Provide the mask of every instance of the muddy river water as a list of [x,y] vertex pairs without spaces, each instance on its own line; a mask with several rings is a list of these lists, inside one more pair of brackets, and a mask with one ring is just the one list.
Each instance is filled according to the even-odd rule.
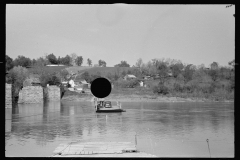
[[[122,102],[122,107],[127,112],[119,113],[96,113],[91,102],[70,101],[52,102],[41,104],[20,104],[15,108],[5,108],[5,156],[10,157],[42,157],[51,156],[55,148],[60,144],[75,141],[83,142],[92,141],[112,141],[125,142],[127,141],[135,143],[135,134],[137,142],[137,149],[161,157],[234,157],[234,103],[184,102],[169,103],[153,102]],[[205,140],[208,139],[209,143]]]

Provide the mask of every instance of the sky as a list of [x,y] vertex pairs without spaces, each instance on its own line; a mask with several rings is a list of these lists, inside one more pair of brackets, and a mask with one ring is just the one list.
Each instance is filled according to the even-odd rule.
[[131,66],[135,64],[140,57],[145,63],[155,58],[167,58],[179,60],[186,64],[191,64],[198,65],[203,64],[207,67],[213,62],[217,62],[222,66],[227,66],[229,61],[235,59],[235,19],[233,15],[235,12],[235,6],[226,8],[227,5],[144,5],[122,4],[104,4],[106,5],[96,4],[53,4],[6,4],[6,55],[14,59],[19,55],[34,59],[53,53],[56,56],[64,57],[73,53],[83,57],[83,66],[87,66],[87,59],[90,58],[93,62],[93,64],[97,64],[100,59],[105,61],[109,67],[114,66],[124,60]]

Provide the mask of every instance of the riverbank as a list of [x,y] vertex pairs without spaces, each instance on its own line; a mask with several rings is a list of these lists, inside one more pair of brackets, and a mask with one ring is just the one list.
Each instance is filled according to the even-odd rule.
[[[131,102],[172,102],[235,102],[232,100],[225,100],[217,101],[209,99],[201,98],[185,98],[170,96],[152,95],[139,95],[135,94],[127,95],[116,94],[112,94],[105,98],[106,102],[107,100],[112,101]],[[62,100],[65,101],[93,101],[93,96],[90,94],[84,94],[68,91],[67,92],[63,97]]]

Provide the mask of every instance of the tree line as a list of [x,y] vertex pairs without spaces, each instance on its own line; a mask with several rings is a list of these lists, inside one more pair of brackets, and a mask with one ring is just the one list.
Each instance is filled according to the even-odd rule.
[[[82,56],[78,56],[74,53],[73,53],[64,57],[62,57],[58,56],[58,58],[52,53],[50,54],[45,54],[45,56],[40,57],[36,59],[31,59],[27,57],[20,55],[16,58],[14,60],[6,54],[6,71],[10,70],[11,69],[15,66],[29,67],[32,66],[44,66],[52,64],[54,65],[58,65],[75,66],[82,66],[84,60]],[[107,64],[104,60],[99,59],[97,66],[104,67],[106,67],[106,63]],[[92,66],[92,61],[89,57],[87,60],[87,62],[88,66]]]
[[[192,64],[183,64],[180,60],[168,59],[153,59],[145,63],[144,63],[140,57],[137,61],[135,65],[131,67],[126,61],[121,61],[120,63],[115,65],[114,73],[108,73],[104,74],[98,71],[95,75],[91,75],[87,72],[83,73],[81,78],[82,78],[91,83],[95,79],[99,77],[106,77],[116,86],[123,88],[134,88],[138,86],[140,81],[144,81],[143,77],[148,76],[154,78],[151,80],[146,80],[145,82],[150,90],[155,94],[170,95],[181,97],[187,97],[191,96],[208,98],[210,97],[214,97],[218,99],[225,98],[230,99],[234,97],[235,79],[235,60],[230,61],[228,66],[219,66],[217,62],[213,62],[207,68],[202,64],[197,66]],[[28,58],[20,56],[13,61],[6,54],[6,69],[10,71],[6,78],[7,82],[13,84],[15,89],[13,94],[17,97],[20,90],[23,86],[23,82],[29,75],[28,70],[23,66],[28,66]],[[65,69],[58,73],[48,73],[40,68],[38,72],[39,77],[42,87],[45,88],[47,84],[60,85],[62,79],[67,79],[69,72]],[[124,81],[123,78],[126,74],[134,74],[138,79]],[[100,60],[100,65],[105,66],[104,60]],[[11,64],[21,64],[12,68]],[[121,67],[130,67],[126,70],[122,70]],[[18,59],[25,59],[25,62],[20,60]],[[50,53],[49,57],[53,57]]]
[[[217,62],[213,62],[207,67],[203,64],[197,66],[192,64],[183,64],[180,60],[168,59],[152,59],[151,61],[144,63],[140,57],[133,67],[126,66],[125,63],[127,61],[122,61],[118,64],[114,66],[116,67],[115,73],[107,73],[104,77],[108,78],[116,86],[122,88],[136,88],[139,84],[140,81],[144,81],[147,86],[153,93],[163,95],[170,95],[174,96],[187,98],[188,97],[195,97],[219,100],[222,99],[234,99],[235,77],[235,60],[230,61],[227,66],[220,66]],[[96,75],[91,75],[86,71],[81,77],[85,79],[90,82],[96,77],[102,77],[101,73],[97,73]],[[136,76],[136,79],[128,80],[124,80],[123,77],[127,74],[132,74]],[[130,67],[126,70],[120,70],[122,63],[124,67]],[[150,77],[150,80],[144,80],[145,75],[146,76]]]

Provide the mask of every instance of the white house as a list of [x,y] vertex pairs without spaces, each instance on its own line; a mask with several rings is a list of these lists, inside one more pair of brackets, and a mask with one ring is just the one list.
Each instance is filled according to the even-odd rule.
[[137,77],[134,75],[128,74],[124,76],[124,78],[125,80],[130,79],[135,79]]
[[143,78],[144,80],[148,80],[152,77],[150,76],[144,76]]
[[73,80],[72,79],[69,81],[69,85],[70,84],[73,89],[75,85],[75,84]]
[[143,86],[143,81],[140,81],[139,83],[142,88]]

